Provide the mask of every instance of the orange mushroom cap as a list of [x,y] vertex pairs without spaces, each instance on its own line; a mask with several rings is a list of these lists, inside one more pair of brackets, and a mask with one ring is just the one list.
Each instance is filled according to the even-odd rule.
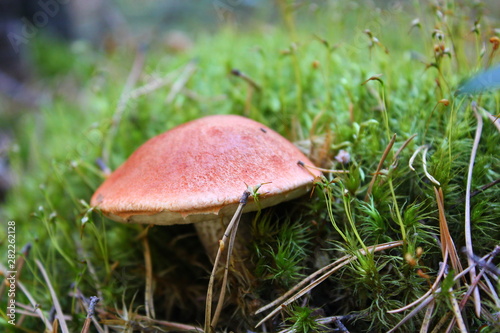
[[[299,197],[311,189],[315,177],[322,174],[314,169],[309,171],[297,164],[299,160],[312,166],[311,161],[290,142],[274,131],[255,121],[237,115],[217,115],[201,118],[181,125],[151,139],[138,148],[120,167],[109,176],[93,195],[91,205],[97,207],[106,215],[112,219],[121,222],[157,224],[167,225],[172,224],[192,223],[214,219],[222,215],[228,216],[234,213],[247,183],[251,186],[267,183],[259,189],[259,206],[263,208]],[[257,210],[257,204],[250,199],[244,211]]]

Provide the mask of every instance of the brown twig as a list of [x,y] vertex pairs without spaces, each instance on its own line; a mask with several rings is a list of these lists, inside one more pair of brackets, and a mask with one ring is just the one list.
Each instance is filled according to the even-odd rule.
[[[241,197],[239,205],[226,229],[222,238],[219,242],[219,248],[216,257],[214,261],[213,268],[209,281],[206,300],[205,317],[204,329],[205,333],[213,332],[217,322],[219,313],[216,312],[212,320],[212,305],[213,293],[216,271],[218,266],[228,238],[231,236],[231,232],[233,228],[239,221],[241,217],[243,209],[247,202],[250,193],[247,188]],[[225,286],[224,284],[222,287],[220,296],[218,301],[220,305],[224,300]],[[230,255],[228,252],[227,257],[227,261],[229,261]],[[227,275],[227,269],[225,273]],[[226,276],[224,280],[227,280]],[[217,311],[219,308],[218,304]]]
[[232,69],[231,72],[232,75],[242,78],[245,81],[256,90],[259,91],[263,90],[262,89],[260,85],[246,74],[237,69]]
[[90,328],[90,324],[95,314],[95,305],[99,302],[99,298],[95,296],[91,296],[89,304],[87,310],[87,316],[83,327],[81,331],[81,333],[88,333],[88,332]]

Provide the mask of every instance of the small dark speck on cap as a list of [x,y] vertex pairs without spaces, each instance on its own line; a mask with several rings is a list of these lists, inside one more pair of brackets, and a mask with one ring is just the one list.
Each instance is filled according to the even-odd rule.
[[260,129],[263,133],[267,133],[267,130],[263,128],[260,128]]

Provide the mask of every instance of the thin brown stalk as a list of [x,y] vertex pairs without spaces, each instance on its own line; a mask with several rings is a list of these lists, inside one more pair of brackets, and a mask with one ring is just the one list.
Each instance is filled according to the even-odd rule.
[[89,318],[87,317],[82,328],[81,333],[88,333],[90,328],[91,318]]
[[484,185],[478,189],[471,193],[471,197],[473,197],[486,190],[487,189],[500,183],[500,179],[496,179],[496,180],[489,183],[485,185]]
[[[453,269],[457,272],[462,272],[463,270],[460,263],[457,251],[450,233],[449,230],[444,211],[444,199],[442,189],[434,187],[436,198],[438,205],[441,242],[444,252],[443,257],[448,257],[448,253]],[[449,297],[453,312],[455,316],[454,318],[458,324],[459,328],[461,332],[467,332],[465,324],[461,315],[460,309],[457,301],[453,294],[453,289],[449,287]],[[449,328],[454,326],[454,320],[450,324]]]
[[[100,298],[94,296],[89,298],[91,301],[88,303],[85,297],[81,292],[81,291],[75,288],[74,292],[70,293],[70,296],[75,297],[80,300],[81,304],[87,313],[86,321],[92,321],[96,330],[100,333],[104,333],[108,331],[106,326],[104,330],[97,320],[95,316],[96,309],[99,312],[105,312],[102,308],[100,309],[96,307],[97,303]],[[91,304],[94,308],[90,308]],[[92,299],[94,302],[92,303]],[[89,316],[90,312],[91,316]]]
[[237,69],[230,70],[232,75],[242,78],[245,82],[247,82],[249,86],[258,91],[262,91],[262,87],[254,80],[250,77],[244,73]]
[[41,262],[37,259],[35,261],[45,281],[50,292],[54,307],[56,311],[56,318],[58,318],[63,333],[69,333],[69,332],[60,303],[59,302],[58,297],[52,285],[45,269]]
[[364,199],[366,202],[368,201],[372,191],[372,189],[377,178],[381,170],[382,170],[383,164],[392,148],[395,142],[396,138],[396,134],[394,134],[391,139],[384,152],[371,181],[368,188],[366,195]]
[[[244,192],[240,200],[240,203],[231,220],[226,229],[222,238],[219,242],[219,248],[216,257],[214,261],[212,273],[211,273],[207,290],[204,330],[206,333],[214,331],[215,327],[217,323],[218,316],[212,320],[212,309],[213,291],[215,279],[216,271],[220,261],[220,259],[225,248],[225,244],[230,236],[232,230],[234,226],[241,217],[243,209],[247,202],[250,193],[247,188]],[[224,284],[222,287],[220,296],[218,302],[223,304],[224,298],[224,292],[226,286]]]
[[94,316],[95,306],[99,300],[99,298],[94,296],[90,296],[90,302],[87,308],[87,316],[83,327],[81,331],[81,333],[88,333],[88,332],[90,328],[90,323],[91,323]]
[[220,294],[219,301],[218,303],[212,319],[211,325],[214,329],[219,319],[219,317],[222,310],[223,302],[225,296],[226,288],[228,277],[229,267],[231,259],[231,255],[233,250],[234,244],[235,239],[241,217],[240,214],[240,218],[236,219],[235,223],[230,232],[229,241],[229,247],[228,247],[224,273],[222,284],[222,288]]
[[417,135],[418,134],[412,134],[414,135],[410,136],[396,152],[393,157],[393,164],[396,161],[400,154],[407,146]]

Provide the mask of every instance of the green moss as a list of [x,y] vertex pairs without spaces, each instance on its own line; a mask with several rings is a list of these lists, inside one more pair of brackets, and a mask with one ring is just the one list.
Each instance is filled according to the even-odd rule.
[[[266,322],[268,332],[284,326],[303,332],[322,329],[314,319],[352,314],[355,319],[342,321],[351,331],[388,331],[409,312],[391,314],[386,311],[409,304],[423,295],[435,280],[442,257],[435,185],[424,172],[424,167],[439,183],[443,191],[447,224],[464,268],[468,260],[460,250],[464,245],[465,186],[477,122],[470,104],[472,99],[495,116],[500,113],[498,91],[470,97],[455,94],[458,83],[484,66],[492,46],[486,42],[486,53],[480,57],[483,40],[488,40],[494,25],[484,20],[478,34],[470,33],[471,20],[483,14],[473,6],[447,0],[445,16],[435,14],[438,8],[429,3],[376,8],[363,2],[330,2],[315,10],[304,5],[287,12],[288,28],[281,23],[222,28],[214,34],[198,34],[193,49],[177,55],[166,53],[160,45],[151,45],[144,53],[144,64],[134,89],[164,78],[169,84],[134,98],[122,92],[138,51],[125,43],[112,52],[98,51],[82,42],[67,46],[42,38],[33,44],[33,60],[51,96],[37,110],[17,116],[1,115],[14,135],[8,159],[17,181],[0,207],[1,221],[16,221],[17,252],[27,243],[33,245],[20,278],[47,316],[54,302],[34,260],[39,260],[47,271],[65,313],[72,315],[70,331],[80,331],[86,316],[77,299],[68,295],[79,291],[86,297],[99,294],[109,313],[130,307],[132,313],[144,314],[145,262],[139,227],[113,223],[88,206],[92,193],[105,177],[96,160],[101,159],[113,170],[147,139],[179,124],[209,114],[241,114],[264,123],[311,152],[311,157],[318,166],[347,170],[348,174],[328,174],[317,180],[313,195],[257,213],[252,222],[251,261],[255,268],[244,289],[234,281],[229,287],[229,302],[218,329],[251,330],[261,317],[249,313],[283,294],[305,277],[345,255],[356,258],[286,309],[284,316]],[[193,324],[203,322],[204,296],[210,264],[190,227],[171,228],[155,227],[149,237],[154,274],[156,318]],[[500,134],[486,117],[472,177],[472,191],[479,190],[471,200],[472,237],[475,254],[482,257],[498,246],[500,209],[499,196]],[[462,311],[472,331],[493,320],[497,302],[484,293],[482,318],[476,319],[470,301]],[[449,293],[437,297],[431,327],[450,311]],[[197,68],[169,104],[165,99],[187,65]],[[367,255],[360,249],[386,242],[405,239],[405,245]],[[369,185],[393,134],[397,136],[370,191]],[[419,331],[424,312],[406,322],[405,331]],[[260,89],[250,88],[246,81],[230,73],[236,68],[256,81]],[[24,320],[22,329],[36,329],[42,325],[39,318],[31,317]],[[451,56],[434,54],[434,45],[441,42],[452,51]],[[350,155],[344,164],[334,158],[342,148]],[[28,305],[28,298],[19,290],[15,300]],[[420,151],[410,167],[410,157],[424,144],[429,149]],[[1,298],[0,315],[5,321],[5,300]],[[0,230],[0,244],[4,249],[6,229]],[[444,41],[436,38],[435,27],[444,32]],[[416,135],[396,157],[396,152],[411,136]],[[454,295],[461,298],[465,288],[456,288]],[[420,18],[420,26],[410,27],[416,16]],[[181,238],[189,249],[180,247]],[[381,73],[377,80],[365,81]],[[364,31],[370,29],[372,38]]]

